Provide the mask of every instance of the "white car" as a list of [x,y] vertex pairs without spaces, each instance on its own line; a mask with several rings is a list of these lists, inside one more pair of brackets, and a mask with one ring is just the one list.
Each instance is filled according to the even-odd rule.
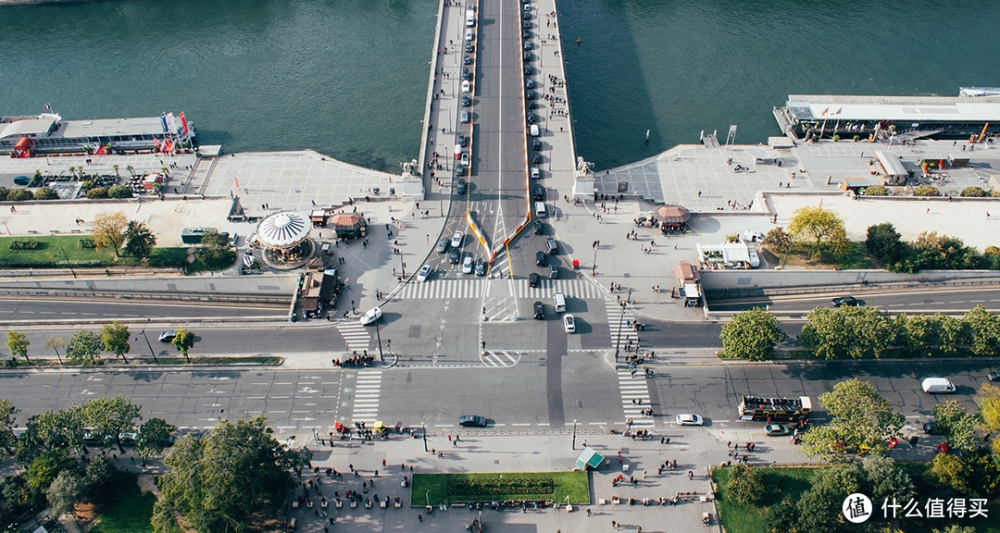
[[474,263],[473,259],[471,255],[467,255],[464,259],[462,269],[463,273],[467,274],[471,274],[473,271]]
[[763,232],[747,229],[743,235],[743,240],[746,242],[763,242],[765,236]]
[[748,248],[749,260],[751,268],[757,268],[760,266],[760,262],[759,257],[756,250],[750,248],[749,250]]
[[533,178],[539,178],[540,176],[540,171],[539,167],[531,167],[530,174],[532,179]]
[[465,152],[464,151],[461,155],[461,163],[466,166],[468,167],[470,162],[470,160],[469,153]]
[[421,282],[425,282],[428,278],[432,272],[432,268],[428,265],[424,265],[419,271],[417,276],[417,280]]
[[675,419],[677,424],[683,426],[701,426],[704,422],[703,418],[696,414],[678,414]]
[[575,333],[576,328],[575,325],[575,317],[571,314],[567,314],[563,316],[564,330],[568,333]]
[[461,247],[464,235],[461,231],[457,231],[453,236],[451,240],[451,247],[454,249]]
[[466,80],[462,82],[461,90],[463,93],[467,93],[471,92],[471,82],[467,80]]
[[379,320],[382,316],[382,310],[378,307],[374,307],[363,315],[359,320],[361,324],[366,326],[371,324]]

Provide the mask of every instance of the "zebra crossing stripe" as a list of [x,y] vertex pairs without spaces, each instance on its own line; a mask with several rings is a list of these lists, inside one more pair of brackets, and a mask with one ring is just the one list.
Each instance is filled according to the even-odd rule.
[[[394,299],[477,299],[483,297],[490,281],[485,279],[448,279],[409,283],[395,295]],[[528,280],[522,279],[513,281],[516,298],[549,299],[554,292],[563,292],[567,297],[585,299],[598,299],[606,297],[602,289],[592,282],[583,279],[563,280],[540,279],[539,287],[533,288],[529,286]]]
[[517,364],[522,354],[516,352],[500,351],[496,352],[492,351],[488,351],[480,357],[484,365],[492,368],[503,367],[511,367]]
[[347,345],[349,351],[356,351],[360,352],[368,349],[371,339],[371,337],[366,328],[356,321],[349,322],[339,322],[335,324],[338,331],[344,339]]
[[358,372],[354,403],[352,411],[352,421],[357,422],[374,423],[377,419],[380,398],[382,370],[363,370]]
[[[632,427],[640,429],[653,429],[656,424],[651,416],[642,414],[642,411],[649,408],[650,401],[646,377],[633,377],[631,370],[619,370],[617,372],[624,415],[626,419],[632,419]],[[640,405],[637,400],[643,400]]]
[[634,342],[637,337],[636,333],[628,325],[629,321],[634,320],[634,316],[627,306],[624,315],[616,300],[606,299],[606,307],[612,346],[613,349],[618,342],[619,332],[619,322],[620,324],[621,346],[623,350],[630,340]]

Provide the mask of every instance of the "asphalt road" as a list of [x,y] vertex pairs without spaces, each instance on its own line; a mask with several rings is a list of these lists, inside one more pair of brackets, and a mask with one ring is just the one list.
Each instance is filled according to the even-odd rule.
[[[1000,290],[984,288],[974,289],[918,291],[885,293],[863,293],[852,294],[866,305],[880,308],[893,313],[916,312],[956,312],[963,313],[978,305],[982,305],[988,309],[995,311],[1000,310]],[[718,311],[740,311],[769,304],[771,311],[807,313],[815,307],[830,307],[833,295],[805,296],[791,298],[761,299],[749,301],[711,303],[711,309]]]
[[[30,416],[51,409],[62,408],[93,398],[124,394],[143,406],[143,416],[158,416],[189,430],[213,427],[220,417],[246,417],[265,414],[280,434],[326,433],[336,421],[352,422],[359,388],[357,370],[294,371],[288,370],[203,370],[174,372],[140,371],[7,372],[0,375],[0,387],[22,412],[17,418],[21,425]],[[624,421],[623,402],[615,373],[597,356],[553,350],[544,361],[496,369],[387,369],[365,376],[376,383],[375,418],[390,424],[400,421],[411,427],[452,428],[461,414],[479,414],[490,419],[489,431],[564,431],[577,419],[581,431],[601,432]],[[677,413],[692,412],[705,416],[708,428],[759,429],[759,424],[737,421],[736,407],[742,394],[816,397],[840,381],[854,376],[869,382],[914,424],[927,420],[934,404],[956,398],[968,407],[986,372],[999,368],[986,361],[939,362],[921,361],[897,363],[840,362],[825,364],[679,366],[659,369],[655,378],[647,380],[658,433],[669,435],[685,432],[672,423]],[[926,376],[947,376],[959,387],[955,395],[935,396],[920,392],[919,381]],[[816,421],[824,420],[824,412],[816,412]]]
[[150,318],[154,320],[169,318],[232,317],[287,316],[287,308],[228,305],[180,304],[165,302],[131,302],[100,299],[90,300],[72,300],[38,299],[28,300],[0,299],[0,321],[104,320],[131,318]]

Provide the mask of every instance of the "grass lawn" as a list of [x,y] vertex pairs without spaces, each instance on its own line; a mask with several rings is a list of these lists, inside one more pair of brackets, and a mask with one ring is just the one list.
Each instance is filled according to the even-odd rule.
[[[135,258],[125,257],[116,260],[109,249],[79,248],[78,244],[81,239],[93,237],[89,235],[66,235],[60,236],[41,235],[35,236],[0,237],[0,264],[12,268],[65,268],[68,260],[75,268],[135,265],[140,264]],[[179,267],[185,264],[187,253],[187,248],[154,248],[149,259],[149,265],[159,267]],[[33,240],[39,243],[38,248],[31,250],[10,250],[11,242],[16,240],[21,241]]]
[[836,258],[824,252],[815,258],[812,245],[794,244],[786,257],[782,254],[776,254],[764,247],[764,258],[771,265],[782,264],[783,268],[792,267],[804,267],[808,269],[865,269],[878,268],[868,256],[865,243],[851,241],[848,249],[842,257]]
[[[465,501],[540,500],[548,500],[562,504],[567,502],[574,504],[590,504],[590,498],[588,473],[581,471],[566,471],[562,472],[543,472],[475,473],[433,474],[414,474],[412,482],[411,506],[423,506],[429,501],[430,506]],[[554,493],[547,494],[484,495],[480,497],[466,495],[452,496],[447,493],[447,484],[450,479],[490,479],[505,478],[552,478],[554,485]]]
[[150,493],[142,495],[138,486],[133,479],[121,493],[116,502],[106,509],[97,519],[90,533],[152,533],[153,529],[150,522],[153,511],[153,507],[156,498]]

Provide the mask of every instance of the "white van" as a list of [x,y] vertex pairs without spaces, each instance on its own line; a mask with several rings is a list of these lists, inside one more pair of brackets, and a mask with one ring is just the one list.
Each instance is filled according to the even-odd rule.
[[925,393],[937,394],[938,393],[955,393],[956,388],[952,382],[945,378],[937,378],[933,377],[924,379],[922,383],[922,388]]
[[532,124],[529,129],[531,137],[539,137],[540,135],[540,130],[538,125],[536,124]]
[[553,300],[556,313],[562,313],[566,311],[566,302],[564,294],[560,292],[555,292],[553,295]]
[[547,210],[546,206],[544,202],[535,202],[535,213],[538,218],[543,218],[547,217]]
[[466,18],[466,24],[469,28],[475,25],[475,12],[471,9],[467,11]]

